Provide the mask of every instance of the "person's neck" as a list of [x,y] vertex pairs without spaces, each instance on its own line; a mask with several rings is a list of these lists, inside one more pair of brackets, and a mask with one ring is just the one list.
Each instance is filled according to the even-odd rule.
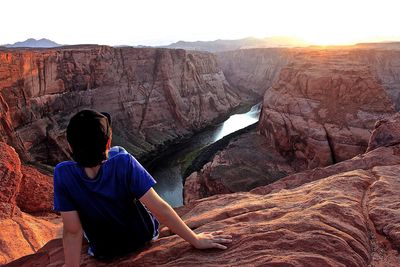
[[86,174],[89,178],[94,179],[96,177],[101,166],[102,165],[98,165],[94,167],[85,167],[84,169]]
[[[94,179],[97,175],[102,163],[104,163],[107,160],[103,160],[101,164],[98,165],[94,167],[84,167],[84,170],[86,174],[90,179]],[[107,147],[106,151],[106,155],[108,155],[109,147]]]

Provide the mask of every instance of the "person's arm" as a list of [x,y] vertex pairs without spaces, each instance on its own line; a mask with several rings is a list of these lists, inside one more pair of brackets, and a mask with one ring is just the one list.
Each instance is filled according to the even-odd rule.
[[65,267],[74,267],[80,265],[80,259],[82,244],[82,240],[83,232],[80,220],[77,211],[70,211],[66,212],[61,212],[63,223],[63,244],[65,260]]
[[211,232],[207,232],[196,234],[188,227],[171,207],[171,206],[162,199],[159,196],[154,190],[153,188],[150,188],[139,200],[155,215],[158,220],[167,226],[170,230],[178,235],[198,249],[216,248],[223,249],[228,248],[224,244],[230,243],[232,241],[232,237],[229,235],[224,235],[221,231]]

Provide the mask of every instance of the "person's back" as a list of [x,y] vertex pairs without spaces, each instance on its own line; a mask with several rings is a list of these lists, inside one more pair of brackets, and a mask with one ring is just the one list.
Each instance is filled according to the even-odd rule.
[[223,235],[221,231],[196,234],[185,224],[171,207],[159,197],[152,187],[156,182],[146,170],[137,162],[135,158],[120,147],[111,147],[111,116],[106,113],[100,113],[94,110],[82,110],[72,117],[67,128],[67,138],[72,154],[73,161],[62,162],[57,165],[54,172],[54,210],[60,212],[63,220],[63,243],[66,266],[79,266],[83,233],[88,238],[91,250],[89,253],[99,258],[109,258],[133,251],[145,243],[157,237],[158,233],[158,220],[169,227],[171,231],[177,234],[198,249],[214,248],[227,249],[222,243],[230,243],[232,237],[228,235]]
[[103,162],[95,178],[88,177],[83,168],[73,161],[67,161],[57,164],[54,173],[54,183],[57,190],[54,203],[55,209],[60,212],[74,210],[78,212],[84,232],[89,242],[90,252],[98,258],[110,258],[131,251],[141,246],[158,235],[158,222],[138,200],[145,193],[155,184],[154,180],[136,160],[132,155],[128,154],[124,148],[115,146],[109,150],[107,160]]

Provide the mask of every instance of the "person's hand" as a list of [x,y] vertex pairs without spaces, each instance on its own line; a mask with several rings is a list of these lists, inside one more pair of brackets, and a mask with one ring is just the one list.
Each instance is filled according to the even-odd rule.
[[222,244],[227,244],[232,242],[232,236],[223,234],[222,231],[216,231],[214,232],[206,232],[200,233],[196,235],[197,238],[195,244],[192,244],[195,248],[200,249],[216,248],[221,249],[227,249],[227,247]]

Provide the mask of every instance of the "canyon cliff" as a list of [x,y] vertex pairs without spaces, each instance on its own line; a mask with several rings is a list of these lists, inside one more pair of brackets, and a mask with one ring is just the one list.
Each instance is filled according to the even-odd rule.
[[[275,76],[271,85],[265,92],[258,130],[258,134],[254,133],[251,139],[246,133],[242,138],[237,138],[224,150],[218,153],[201,171],[191,174],[185,181],[185,202],[220,193],[246,191],[257,186],[269,184],[287,174],[326,166],[349,159],[366,151],[370,135],[376,121],[394,114],[399,101],[400,84],[399,80],[400,70],[400,51],[347,48],[341,49],[313,49],[291,49],[286,63]],[[243,85],[258,88],[254,81],[270,80],[271,75],[267,66],[259,63],[263,57],[268,58],[272,52],[282,50],[256,49],[228,52],[224,53],[224,57],[229,57],[240,62],[237,58],[247,58],[247,62],[253,62],[252,66],[257,66],[257,70],[252,72],[242,72],[238,66],[235,75],[226,74],[228,81],[239,88]],[[230,168],[227,175],[221,175],[226,168]],[[226,64],[221,64],[225,72]],[[253,160],[261,158],[252,164]],[[253,166],[252,171],[247,166]],[[227,73],[233,73],[230,69]]]
[[170,144],[190,135],[214,122],[223,118],[240,103],[240,97],[225,79],[214,55],[203,52],[189,52],[182,50],[140,48],[115,48],[104,46],[75,46],[59,48],[47,49],[0,50],[0,140],[14,147],[23,161],[54,165],[70,157],[65,136],[65,130],[71,115],[84,108],[91,108],[111,113],[113,121],[113,140],[141,159],[148,159],[151,155]]
[[227,80],[239,93],[244,101],[249,101],[262,98],[265,92],[271,85],[275,83],[279,76],[281,69],[287,65],[293,56],[293,51],[289,49],[275,48],[270,48],[268,49],[247,49],[218,53],[217,55],[218,61],[224,73]]
[[[247,192],[217,195],[199,200],[177,209],[188,225],[197,232],[221,230],[233,236],[233,241],[225,251],[214,250],[204,251],[196,250],[180,238],[163,228],[159,239],[141,250],[111,262],[114,266],[146,266],[151,265],[174,266],[200,265],[205,266],[234,266],[253,265],[274,266],[278,265],[295,266],[396,266],[400,264],[398,249],[400,245],[399,225],[400,221],[398,198],[400,191],[400,180],[398,174],[400,170],[400,146],[386,140],[400,140],[399,116],[378,122],[377,127],[369,142],[375,146],[370,152],[328,167],[307,171],[296,178],[288,177],[266,186]],[[56,239],[47,244],[35,254],[21,258],[7,266],[61,266],[64,262],[61,239]],[[105,266],[111,263],[98,262],[87,256],[83,249],[81,263],[87,266]],[[375,139],[375,135],[388,137]],[[398,129],[387,133],[386,129]]]
[[[52,205],[52,192],[53,190],[51,177],[41,173],[30,166],[23,165],[14,149],[1,141],[0,148],[2,152],[0,155],[0,253],[0,264],[2,264],[31,253],[35,252],[45,244],[49,240],[60,236],[60,221],[56,216],[43,213],[51,211]],[[32,212],[42,212],[43,214],[39,216],[33,216],[23,211]]]
[[[156,265],[177,266],[198,265],[211,266],[275,265],[304,266],[400,266],[399,256],[400,240],[398,196],[400,192],[399,174],[400,168],[400,117],[394,114],[400,105],[399,96],[400,51],[352,48],[338,49],[254,49],[226,52],[217,55],[179,50],[156,49],[113,48],[101,46],[80,46],[42,50],[0,50],[0,142],[0,148],[7,152],[0,156],[0,221],[1,227],[0,242],[6,244],[0,252],[0,259],[3,263],[35,251],[47,241],[59,236],[59,221],[46,213],[51,209],[52,189],[51,177],[36,169],[27,162],[53,164],[69,157],[64,135],[67,122],[73,113],[85,107],[94,108],[109,112],[113,115],[114,141],[139,157],[149,156],[163,146],[170,144],[223,117],[241,102],[249,104],[264,96],[258,129],[236,137],[201,170],[188,177],[185,184],[185,205],[176,210],[195,232],[223,230],[235,239],[227,251],[198,251],[164,228],[159,239],[141,250],[111,263],[116,266],[139,266]],[[33,254],[12,262],[8,266],[60,266],[64,263],[61,239],[54,239]],[[87,265],[110,265],[87,257],[85,247],[82,251],[82,264]]]

